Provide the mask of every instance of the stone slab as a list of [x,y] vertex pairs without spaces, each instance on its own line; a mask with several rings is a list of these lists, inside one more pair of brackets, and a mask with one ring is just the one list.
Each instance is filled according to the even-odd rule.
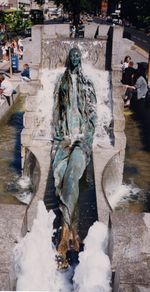
[[0,291],[10,291],[10,281],[8,273],[6,273],[0,272]]
[[[147,224],[150,220],[150,214],[139,213],[132,213],[125,210],[116,210],[111,216],[112,225],[113,231],[113,244],[112,269],[116,271],[115,288],[114,292],[122,285],[134,285],[146,287],[150,287],[150,275],[149,271],[150,267],[150,252],[149,247],[147,242],[150,237],[150,232],[149,223]],[[128,291],[126,290],[118,290],[121,291]],[[138,291],[137,289],[132,291]]]
[[9,273],[11,268],[12,260],[12,254],[16,243],[21,236],[21,231],[24,218],[26,209],[26,205],[14,205],[0,204],[0,289],[1,291],[10,290],[10,280]]

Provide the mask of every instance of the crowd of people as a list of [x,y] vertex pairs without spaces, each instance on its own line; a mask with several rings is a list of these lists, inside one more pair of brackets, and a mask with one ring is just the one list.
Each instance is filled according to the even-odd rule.
[[134,67],[134,63],[130,56],[125,56],[124,61],[122,65],[122,78],[121,82],[125,85],[126,89],[124,97],[124,105],[125,107],[129,107],[132,99],[136,99],[138,102],[142,103],[146,100],[145,99],[148,89],[147,79],[146,74],[147,68],[147,64],[144,62],[137,63],[138,67],[136,68]]
[[15,40],[15,39],[11,41],[6,41],[2,42],[0,49],[1,49],[1,61],[4,62],[9,61],[10,57],[10,55],[14,55],[14,54],[18,55],[19,59],[22,59],[23,57],[23,43],[21,39]]
[[84,26],[84,22],[83,18],[80,18],[79,23],[77,23],[77,24],[71,21],[70,24],[70,38],[78,38],[81,31],[83,32]]

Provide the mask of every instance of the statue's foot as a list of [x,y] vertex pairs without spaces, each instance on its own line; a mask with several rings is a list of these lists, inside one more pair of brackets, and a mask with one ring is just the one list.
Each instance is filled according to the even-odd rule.
[[75,228],[71,230],[70,229],[68,226],[69,225],[64,225],[62,231],[61,240],[59,244],[57,249],[58,253],[58,256],[56,257],[57,261],[58,269],[62,270],[68,268],[69,264],[69,260],[67,257],[68,251],[74,251],[78,253],[80,250],[80,240]]
[[56,256],[57,266],[58,270],[63,270],[67,269],[69,265],[68,261],[65,256],[59,254],[59,255]]
[[57,259],[58,269],[64,269],[68,268],[69,264],[67,258],[68,245],[69,239],[69,230],[68,225],[64,225],[62,231],[61,240],[59,244],[57,249],[58,253]]
[[77,233],[75,232],[77,231],[73,231],[71,232],[72,236],[70,237],[69,246],[72,250],[73,249],[78,252],[80,251],[80,239]]

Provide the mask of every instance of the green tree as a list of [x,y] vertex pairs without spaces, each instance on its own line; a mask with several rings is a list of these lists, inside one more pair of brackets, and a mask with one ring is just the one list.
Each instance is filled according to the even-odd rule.
[[31,26],[31,20],[29,19],[24,19],[23,15],[23,11],[19,10],[18,11],[10,12],[10,13],[8,12],[3,14],[3,22],[6,26],[7,31],[14,32],[18,33],[28,27]]
[[43,0],[34,0],[34,2],[35,2],[40,6],[41,6],[46,2]]
[[133,24],[137,26],[141,26],[150,25],[150,1],[148,0],[122,0],[121,5],[122,3],[121,14],[122,18],[128,19]]
[[79,20],[79,16],[81,12],[89,12],[87,13],[93,12],[97,12],[99,8],[100,1],[98,0],[56,0],[54,1],[57,6],[58,6],[62,4],[65,12],[70,12],[72,13],[75,24]]

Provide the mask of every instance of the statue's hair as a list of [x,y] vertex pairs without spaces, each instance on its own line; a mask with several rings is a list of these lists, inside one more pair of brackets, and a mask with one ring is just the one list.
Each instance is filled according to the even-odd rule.
[[4,80],[5,78],[4,74],[2,73],[0,73],[0,80]]

